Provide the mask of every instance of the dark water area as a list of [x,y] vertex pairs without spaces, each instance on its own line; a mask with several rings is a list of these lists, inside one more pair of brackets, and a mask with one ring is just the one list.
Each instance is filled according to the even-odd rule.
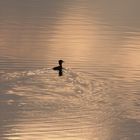
[[[140,15],[139,17],[140,9],[139,7],[140,3],[138,0],[131,0],[123,1],[119,0],[115,1],[108,0],[104,1],[96,0],[27,0],[1,0],[0,3],[0,140],[92,140],[140,140]],[[65,68],[63,76],[59,77],[57,72],[52,70],[52,67],[57,66],[58,59],[62,59],[65,61],[63,65]]]

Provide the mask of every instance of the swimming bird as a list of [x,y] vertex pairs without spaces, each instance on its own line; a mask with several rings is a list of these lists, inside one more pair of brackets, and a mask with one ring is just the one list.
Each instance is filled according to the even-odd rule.
[[57,70],[59,72],[59,76],[62,76],[63,74],[63,70],[62,63],[64,63],[64,61],[63,60],[59,60],[59,62],[58,60],[59,66],[55,67],[53,67],[53,70]]

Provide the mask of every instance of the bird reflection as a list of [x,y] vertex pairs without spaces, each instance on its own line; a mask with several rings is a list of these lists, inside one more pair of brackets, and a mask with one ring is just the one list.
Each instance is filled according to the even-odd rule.
[[64,61],[63,60],[59,60],[59,62],[58,60],[59,66],[53,68],[53,70],[54,70],[58,71],[58,75],[61,76],[63,75],[63,69],[62,64]]

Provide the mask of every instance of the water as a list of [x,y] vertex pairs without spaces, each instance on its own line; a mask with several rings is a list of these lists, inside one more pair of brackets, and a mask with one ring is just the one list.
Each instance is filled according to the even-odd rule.
[[[139,15],[140,11],[139,6],[140,2],[137,0],[128,0],[127,2],[119,0],[115,1],[108,0],[104,1],[88,0],[76,0],[72,1],[68,0],[30,0],[26,1],[16,0],[2,0],[0,3],[0,91],[0,140],[79,140],[140,140],[140,134],[140,60],[140,19]],[[66,69],[63,76],[59,77],[57,73],[50,68],[56,66],[59,59],[65,60],[64,66]]]

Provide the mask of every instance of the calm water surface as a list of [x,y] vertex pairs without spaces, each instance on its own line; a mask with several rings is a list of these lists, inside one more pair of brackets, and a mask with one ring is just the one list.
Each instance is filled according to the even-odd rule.
[[[23,0],[1,0],[0,3],[0,140],[140,140],[140,17],[139,0],[129,0],[125,1],[119,0],[115,1],[109,0],[104,1],[96,0]],[[64,66],[65,66],[64,76],[60,77],[51,68],[56,65],[59,58],[65,60]]]

